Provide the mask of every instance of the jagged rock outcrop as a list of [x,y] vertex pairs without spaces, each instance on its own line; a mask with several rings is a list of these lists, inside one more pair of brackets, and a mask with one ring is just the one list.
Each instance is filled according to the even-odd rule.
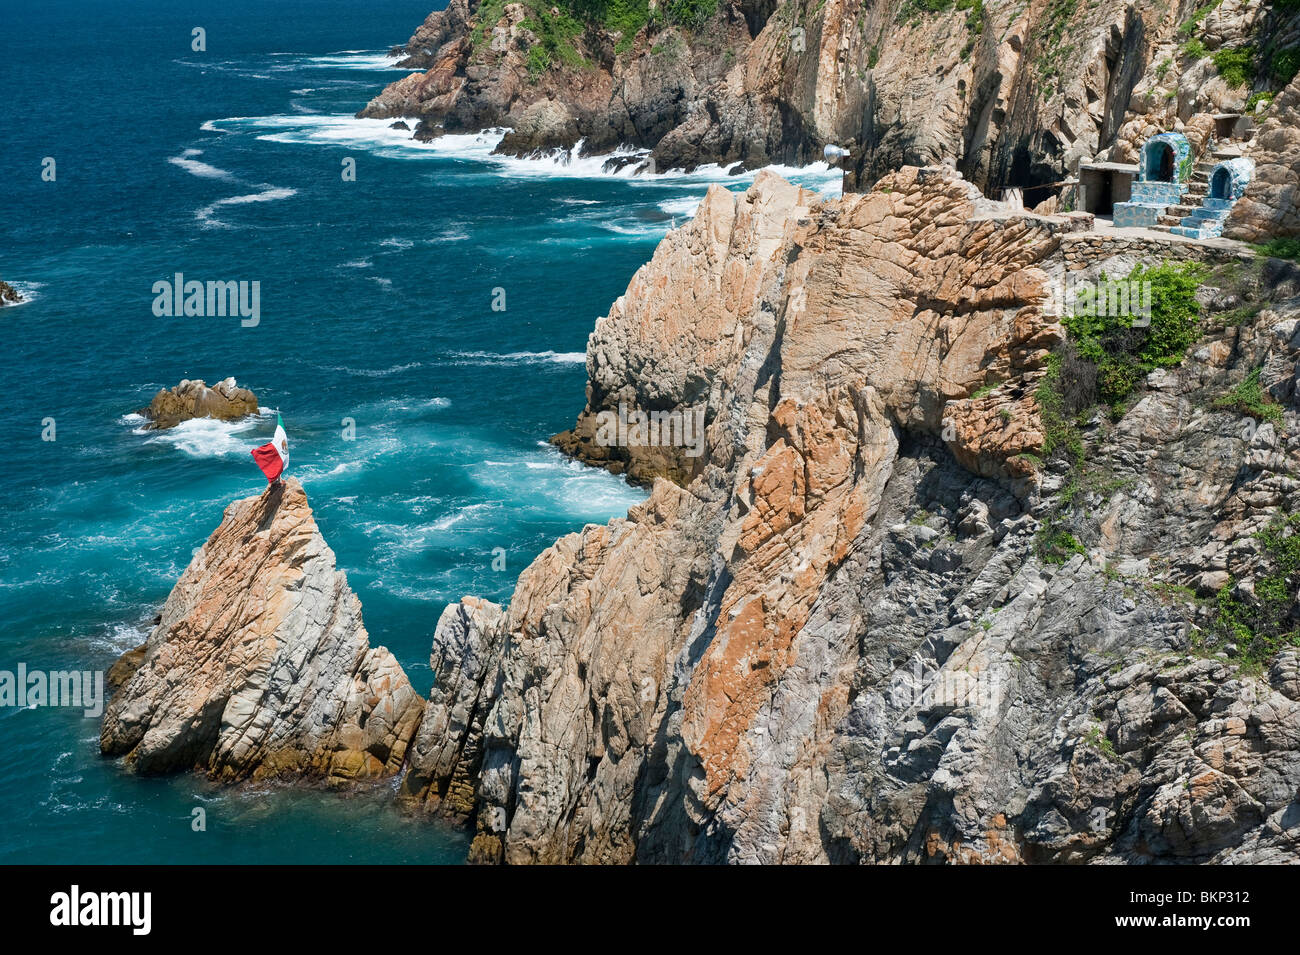
[[315,779],[334,786],[392,775],[400,769],[422,713],[423,702],[392,655],[384,647],[371,648],[361,617],[361,607],[320,533],[300,483],[292,478],[228,506],[219,527],[198,551],[166,601],[160,619],[144,645],[122,658],[113,679],[121,684],[106,707],[101,734],[101,750],[107,756],[124,756],[138,773],[159,774],[195,769],[221,781],[270,778]]
[[[741,3],[724,0],[702,22],[674,23],[671,13],[608,25],[572,4],[455,2],[431,15],[402,49],[402,65],[418,71],[392,83],[358,115],[419,118],[418,137],[498,126],[512,127],[498,149],[516,155],[577,145],[587,154],[603,154],[623,144],[646,148],[659,170],[710,163],[754,169],[769,163],[804,164],[820,158],[825,143],[851,144],[848,187],[864,189],[900,166],[953,162],[974,183],[994,196],[1004,187],[1060,183],[1087,157],[1128,161],[1149,130],[1182,129],[1195,117],[1242,109],[1252,86],[1231,86],[1220,76],[1212,55],[1220,49],[1261,45],[1266,35],[1286,40],[1300,23],[1296,10],[1245,0],[1226,0],[1207,13],[1190,0],[1076,3],[921,5],[914,0]],[[1031,206],[1052,193],[1032,193]]]
[[201,380],[182,380],[175,388],[159,390],[147,407],[139,409],[136,413],[147,419],[145,430],[160,430],[170,428],[186,420],[208,417],[220,420],[235,420],[258,412],[258,400],[250,390],[238,386],[231,376],[209,387]]
[[1262,242],[1275,237],[1300,237],[1300,78],[1296,78],[1275,100],[1255,137],[1250,153],[1255,162],[1254,176],[1243,197],[1235,203],[1225,225],[1225,235],[1246,241]]
[[21,303],[24,299],[19,292],[6,282],[0,280],[0,305],[12,305]]
[[[473,663],[436,666],[451,677],[443,698],[475,701],[427,751],[472,739],[477,832],[470,858],[483,862],[1183,862],[1300,860],[1300,717],[1294,649],[1254,671],[1207,637],[1213,612],[1196,595],[1214,595],[1228,578],[1252,581],[1262,558],[1255,532],[1297,509],[1300,299],[1263,306],[1247,321],[1215,321],[1183,365],[1157,371],[1118,422],[1099,412],[1083,425],[1081,462],[1037,461],[1045,426],[1036,396],[1047,354],[1063,334],[1045,291],[1064,266],[1060,219],[1008,214],[986,203],[950,169],[903,169],[870,194],[823,203],[775,177],[761,176],[743,197],[712,191],[690,226],[669,235],[590,339],[588,415],[614,400],[677,410],[702,402],[707,409],[706,451],[683,485],[658,477],[648,500],[621,519],[562,538],[521,574],[511,606],[488,634],[453,606],[434,651]],[[1258,425],[1219,400],[1254,368],[1276,422]],[[1282,273],[1259,277],[1256,292],[1296,287]],[[1212,297],[1220,313],[1237,306],[1227,294]]]
[[411,746],[409,768],[401,784],[402,799],[430,811],[436,810],[450,816],[469,817],[477,806],[474,788],[483,760],[483,724],[496,699],[499,677],[502,608],[489,602],[467,597],[445,609],[436,628],[430,662],[434,680],[420,726]]
[[[815,196],[765,172],[739,202],[721,187],[712,188],[696,214],[698,224],[669,234],[606,316],[598,321],[588,346],[588,403],[574,430],[555,441],[592,463],[619,462],[633,479],[648,481],[658,474],[694,477],[710,463],[705,456],[687,457],[688,448],[643,445],[600,446],[596,426],[601,411],[703,408],[714,465],[728,468],[736,453],[715,431],[735,426],[734,382],[759,377],[754,386],[774,387],[777,374],[790,410],[771,394],[777,428],[835,432],[864,413],[823,408],[828,420],[809,420],[804,406],[818,396],[834,403],[834,392],[859,380],[891,421],[939,434],[948,420],[958,428],[958,446],[983,442],[982,407],[961,401],[981,387],[1034,373],[1059,339],[1059,326],[1042,312],[1050,296],[1047,274],[1039,266],[1056,250],[1069,222],[1030,216],[1008,217],[951,169],[906,169],[871,194],[850,196],[838,205],[813,207]],[[999,422],[994,431],[1005,436],[999,467],[1006,474],[1009,460],[1042,444],[1029,408],[1014,436]],[[1006,402],[1024,396],[1024,381],[1006,390]],[[990,445],[986,461],[999,458]]]

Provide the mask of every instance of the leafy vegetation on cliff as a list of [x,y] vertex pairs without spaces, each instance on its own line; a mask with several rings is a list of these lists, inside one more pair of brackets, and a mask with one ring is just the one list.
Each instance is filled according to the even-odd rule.
[[1243,381],[1225,395],[1215,401],[1212,406],[1216,410],[1233,410],[1262,422],[1278,423],[1282,418],[1282,408],[1262,387],[1260,383],[1261,368],[1254,368]]
[[1240,47],[1225,47],[1213,52],[1212,62],[1227,85],[1234,88],[1242,87],[1248,84],[1254,72],[1255,50],[1253,46],[1242,46]]
[[1150,268],[1137,265],[1121,283],[1131,289],[1142,289],[1141,296],[1145,302],[1147,282],[1150,288],[1150,306],[1149,325],[1135,324],[1134,308],[1096,307],[1067,316],[1063,322],[1080,359],[1095,367],[1096,397],[1117,411],[1146,375],[1157,369],[1178,364],[1199,334],[1200,306],[1195,297],[1204,270],[1194,263],[1163,264]]
[[[719,0],[667,0],[652,11],[647,0],[520,0],[528,13],[521,26],[535,35],[538,41],[528,50],[527,64],[529,75],[534,81],[554,65],[580,69],[591,65],[585,50],[589,48],[583,41],[592,30],[618,34],[613,51],[620,55],[631,48],[640,32],[648,26],[652,31],[675,25],[692,31],[703,27],[717,12]],[[503,15],[508,0],[488,0],[479,9],[473,39],[476,49],[490,42],[493,28]]]
[[1300,584],[1300,513],[1288,517],[1276,516],[1255,537],[1262,546],[1262,566],[1251,587],[1241,588],[1233,581],[1219,591],[1215,600],[1215,615],[1210,650],[1229,643],[1235,646],[1239,659],[1248,667],[1260,666],[1286,646],[1300,646],[1300,623],[1296,620],[1300,612],[1295,595]]

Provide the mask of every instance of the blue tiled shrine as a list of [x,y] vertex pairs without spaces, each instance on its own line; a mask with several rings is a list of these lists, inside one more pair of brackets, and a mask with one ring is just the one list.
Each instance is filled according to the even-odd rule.
[[1222,236],[1224,223],[1233,205],[1243,194],[1254,173],[1254,161],[1248,158],[1238,157],[1218,163],[1210,173],[1208,194],[1197,209],[1181,219],[1180,224],[1171,228],[1171,233],[1193,238],[1207,238]]
[[1171,132],[1155,135],[1144,144],[1140,157],[1138,181],[1133,183],[1129,201],[1114,204],[1113,223],[1115,227],[1154,227],[1168,206],[1179,204],[1187,190],[1192,167],[1190,143],[1182,133]]

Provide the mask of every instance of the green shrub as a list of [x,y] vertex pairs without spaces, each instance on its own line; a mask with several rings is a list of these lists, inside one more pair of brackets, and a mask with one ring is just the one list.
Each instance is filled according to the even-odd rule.
[[1079,410],[1064,389],[1066,379],[1063,372],[1069,358],[1074,357],[1071,350],[1064,348],[1049,357],[1047,370],[1035,393],[1035,398],[1044,427],[1043,457],[1048,458],[1065,453],[1077,464],[1082,462],[1083,450],[1081,438],[1073,422],[1073,414]]
[[1282,418],[1282,408],[1260,385],[1261,368],[1254,368],[1241,383],[1214,402],[1212,406],[1215,410],[1233,410],[1262,422],[1279,422]]
[[1051,0],[1044,14],[1038,49],[1038,67],[1040,75],[1044,80],[1049,80],[1062,74],[1064,64],[1075,47],[1065,42],[1065,36],[1071,21],[1077,9],[1079,0]]
[[1275,238],[1257,247],[1257,251],[1262,256],[1300,261],[1300,238]]
[[1273,78],[1281,85],[1288,85],[1300,71],[1300,47],[1293,47],[1288,49],[1281,50],[1274,54],[1270,66],[1270,72]]
[[1253,598],[1236,596],[1236,582],[1231,582],[1216,594],[1213,634],[1220,642],[1236,643],[1238,656],[1244,665],[1253,668],[1260,667],[1285,646],[1300,646],[1300,627],[1297,623],[1297,604],[1295,596],[1300,579],[1300,514],[1287,517],[1277,516],[1255,536],[1263,545],[1261,568],[1255,579]]
[[1190,37],[1208,14],[1220,5],[1224,0],[1210,0],[1212,1],[1196,9],[1192,16],[1179,27],[1178,33],[1185,37]]
[[1038,544],[1039,556],[1046,564],[1063,564],[1076,554],[1087,554],[1086,548],[1068,531],[1049,524],[1046,532],[1040,536]]
[[1230,87],[1237,88],[1247,85],[1253,75],[1254,67],[1255,49],[1249,45],[1240,47],[1225,47],[1215,51],[1211,58],[1220,75]]
[[667,17],[671,22],[693,29],[698,29],[711,19],[718,9],[718,0],[668,0],[664,6]]
[[961,52],[963,59],[972,51],[977,40],[985,28],[986,16],[983,0],[957,0],[956,9],[967,11],[965,25],[968,33],[968,37]]
[[1185,43],[1181,49],[1182,54],[1186,57],[1194,60],[1198,60],[1202,59],[1208,55],[1208,51],[1201,40],[1198,38],[1192,38]]
[[1193,263],[1177,264],[1165,263],[1152,269],[1137,265],[1123,282],[1130,283],[1150,283],[1151,295],[1149,325],[1135,328],[1133,315],[1112,314],[1105,308],[1097,310],[1108,314],[1076,313],[1066,317],[1063,322],[1081,358],[1095,366],[1097,396],[1117,410],[1146,375],[1155,369],[1178,364],[1199,335],[1200,307],[1194,296],[1204,273],[1203,268]]
[[1245,112],[1249,113],[1253,113],[1261,102],[1266,110],[1271,103],[1275,94],[1269,91],[1259,91],[1252,94],[1247,100],[1245,106]]

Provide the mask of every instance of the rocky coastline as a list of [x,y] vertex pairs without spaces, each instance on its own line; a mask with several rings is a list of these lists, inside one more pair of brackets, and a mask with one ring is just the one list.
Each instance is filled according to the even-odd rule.
[[[562,446],[651,485],[650,497],[621,518],[562,537],[523,570],[507,608],[468,596],[444,609],[433,632],[427,700],[385,649],[370,647],[359,610],[295,480],[234,504],[179,581],[148,641],[121,664],[100,747],[146,773],[198,770],[218,780],[275,778],[347,786],[390,778],[407,807],[472,825],[471,861],[486,863],[1300,862],[1300,650],[1223,638],[1216,616],[1230,601],[1246,608],[1279,572],[1273,545],[1290,554],[1300,458],[1300,269],[1231,249],[1206,254],[1196,338],[1182,359],[1146,373],[1126,402],[1063,421],[1052,399],[1067,334],[1052,291],[1067,272],[1100,277],[1178,250],[1081,244],[1074,218],[1008,211],[946,165],[891,172],[872,191],[828,201],[766,172],[743,195],[712,187],[691,223],[670,233],[591,333],[586,407]],[[646,410],[704,409],[704,453],[596,445],[594,416],[619,404]]]
[[[357,115],[414,122],[416,139],[504,126],[510,129],[497,150],[519,157],[555,150],[602,156],[627,145],[648,151],[639,168],[663,170],[713,164],[735,171],[775,164],[803,165],[820,159],[826,143],[849,147],[847,188],[864,190],[900,166],[951,163],[991,198],[1007,187],[1047,186],[1075,176],[1083,160],[1130,162],[1152,130],[1180,130],[1203,138],[1216,116],[1234,112],[1269,117],[1268,99],[1295,78],[1293,49],[1300,45],[1300,9],[1281,3],[1228,0],[1202,8],[1188,0],[1143,0],[1137,3],[987,5],[979,0],[948,3],[898,0],[873,5],[840,0],[817,4],[732,1],[627,6],[621,19],[591,12],[602,8],[567,2],[453,0],[444,10],[432,12],[396,54],[410,74],[386,86]],[[1238,78],[1235,51],[1258,52],[1245,79]],[[1027,196],[1032,207],[1053,193],[1045,188]]]

